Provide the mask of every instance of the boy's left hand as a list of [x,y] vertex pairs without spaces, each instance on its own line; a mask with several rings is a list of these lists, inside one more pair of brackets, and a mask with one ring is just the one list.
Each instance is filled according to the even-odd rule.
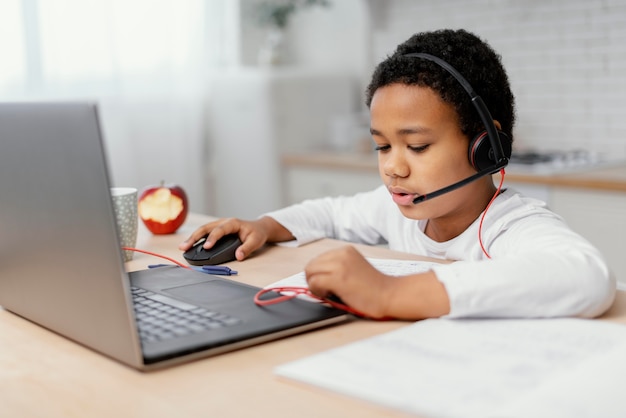
[[311,260],[304,269],[310,291],[319,297],[337,296],[347,305],[371,318],[381,318],[386,316],[386,310],[387,291],[393,278],[384,274],[374,267],[352,246],[346,246],[339,249],[329,251]]

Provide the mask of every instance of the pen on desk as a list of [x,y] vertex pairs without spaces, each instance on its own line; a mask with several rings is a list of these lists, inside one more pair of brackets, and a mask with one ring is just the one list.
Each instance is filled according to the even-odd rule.
[[[200,267],[190,266],[191,269],[204,273],[208,274],[219,275],[225,275],[229,276],[238,274],[238,272],[226,266],[204,266]],[[152,264],[147,267],[151,269],[156,268],[170,266],[175,266],[171,264]]]
[[236,275],[239,273],[238,272],[226,266],[202,266],[201,268],[204,272],[208,274],[225,275]]
[[175,266],[172,264],[151,264],[147,266],[149,269],[162,267]]

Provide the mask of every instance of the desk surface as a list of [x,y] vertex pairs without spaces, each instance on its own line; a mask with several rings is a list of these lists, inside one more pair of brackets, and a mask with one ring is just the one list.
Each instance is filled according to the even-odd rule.
[[[407,324],[398,321],[381,322],[357,320],[154,372],[142,373],[129,368],[5,311],[0,310],[0,416],[91,417],[129,416],[172,417],[245,417],[250,416],[297,417],[400,417],[404,414],[324,390],[278,378],[272,373],[275,366],[364,338],[392,330]],[[323,240],[300,248],[270,246],[247,261],[228,263],[241,273],[236,279],[255,285],[262,286],[301,271],[312,255],[346,244],[331,240]],[[207,218],[191,215],[186,224],[177,234],[168,236],[152,236],[142,228],[137,247],[172,256],[183,262],[181,253],[176,249],[178,243]],[[615,304],[602,319],[626,323],[626,293],[620,292]],[[421,258],[374,247],[357,246],[368,256],[387,258]],[[133,271],[159,261],[148,255],[137,254],[127,267]]]

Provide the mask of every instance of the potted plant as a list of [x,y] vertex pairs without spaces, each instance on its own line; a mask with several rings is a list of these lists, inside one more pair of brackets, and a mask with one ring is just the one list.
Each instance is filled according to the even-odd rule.
[[276,65],[282,63],[284,52],[284,43],[285,31],[289,24],[291,17],[299,11],[315,6],[328,7],[331,3],[327,0],[266,0],[256,4],[255,10],[256,20],[260,27],[267,28],[267,33],[266,38],[259,52],[259,63],[262,65]]

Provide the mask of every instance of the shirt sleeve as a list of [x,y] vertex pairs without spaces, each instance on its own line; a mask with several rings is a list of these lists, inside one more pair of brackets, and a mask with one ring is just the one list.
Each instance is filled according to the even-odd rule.
[[302,245],[323,238],[332,238],[351,242],[374,245],[386,242],[382,229],[380,219],[385,219],[387,207],[382,203],[390,199],[385,199],[386,189],[382,186],[372,191],[360,193],[353,196],[329,197],[318,199],[309,200],[263,215],[271,217],[290,231],[297,240],[289,245]]
[[463,261],[435,267],[434,271],[447,290],[451,305],[450,317],[545,317],[568,316],[595,317],[606,311],[612,305],[616,291],[616,280],[598,250],[587,241],[567,227],[559,217],[532,217],[518,222],[495,239],[491,245],[492,260],[472,261]]

